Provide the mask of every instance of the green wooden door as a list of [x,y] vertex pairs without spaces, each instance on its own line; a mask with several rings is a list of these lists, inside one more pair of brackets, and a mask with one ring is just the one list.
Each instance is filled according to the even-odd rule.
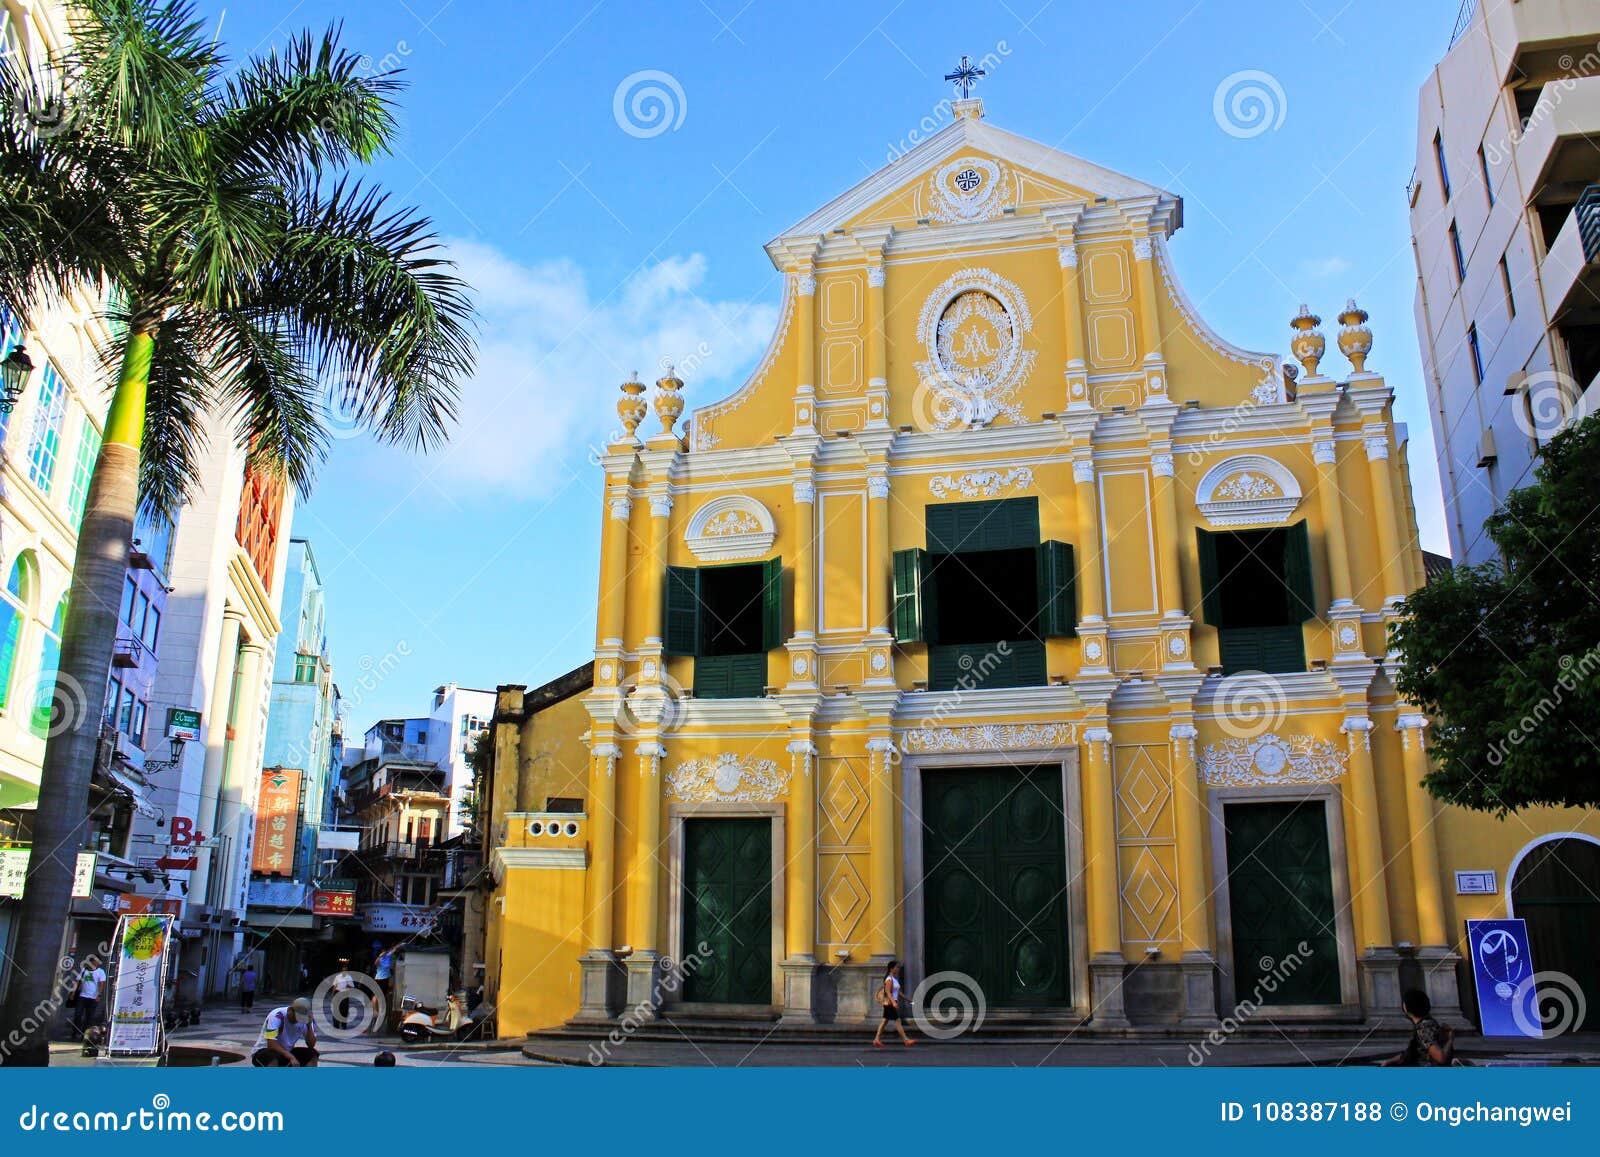
[[928,769],[923,772],[924,828],[924,914],[927,974],[950,970],[966,973],[976,981],[990,1007],[1066,1006],[1071,1001],[1064,825],[1060,766],[1027,768]]
[[1565,973],[1582,993],[1585,1019],[1571,1024],[1571,1031],[1600,1028],[1600,846],[1571,837],[1538,844],[1522,861],[1511,884],[1516,916],[1526,921],[1531,955],[1535,970]]
[[[1324,802],[1228,804],[1225,811],[1228,882],[1236,1000],[1266,1005],[1336,1005],[1342,1002],[1332,874]],[[1299,951],[1302,941],[1309,951]]]
[[699,960],[684,982],[684,1001],[695,1002],[771,1005],[773,998],[771,971],[771,822],[766,818],[687,819],[684,824],[683,960],[687,962],[693,953]]

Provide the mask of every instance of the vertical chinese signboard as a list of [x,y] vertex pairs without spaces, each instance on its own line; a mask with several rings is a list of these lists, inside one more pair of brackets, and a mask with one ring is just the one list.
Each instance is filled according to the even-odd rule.
[[161,1052],[163,1027],[162,1004],[174,915],[142,913],[120,916],[116,931],[116,967],[107,1049],[109,1053],[124,1055],[155,1055]]
[[299,832],[300,789],[302,774],[299,770],[277,768],[264,770],[258,798],[253,870],[262,875],[292,877]]

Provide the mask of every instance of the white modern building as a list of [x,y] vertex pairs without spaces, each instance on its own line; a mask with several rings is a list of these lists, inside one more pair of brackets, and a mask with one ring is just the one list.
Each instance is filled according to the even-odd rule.
[[1454,559],[1476,564],[1494,556],[1495,548],[1483,533],[1483,522],[1512,489],[1530,483],[1535,450],[1566,423],[1595,409],[1600,368],[1600,4],[1558,0],[1467,0],[1447,53],[1420,90],[1415,173],[1407,192],[1418,282],[1415,307]]

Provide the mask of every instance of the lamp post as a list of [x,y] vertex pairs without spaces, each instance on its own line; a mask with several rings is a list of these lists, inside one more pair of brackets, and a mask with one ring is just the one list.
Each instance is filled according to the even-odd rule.
[[22,344],[18,344],[0,364],[0,397],[0,412],[10,413],[23,393],[34,365]]

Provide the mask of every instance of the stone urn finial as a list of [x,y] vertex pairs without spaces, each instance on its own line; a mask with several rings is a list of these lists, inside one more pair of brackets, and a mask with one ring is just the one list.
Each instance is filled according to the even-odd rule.
[[1326,341],[1319,329],[1321,318],[1310,312],[1307,305],[1302,304],[1299,313],[1289,322],[1296,335],[1291,340],[1291,353],[1304,367],[1309,378],[1317,376],[1318,365],[1325,351]]
[[647,403],[642,396],[646,387],[638,379],[636,370],[628,380],[621,384],[622,395],[617,404],[617,411],[628,437],[634,439],[638,427],[648,413]]
[[658,392],[654,400],[654,407],[663,427],[664,433],[671,434],[674,424],[681,415],[685,404],[681,392],[684,382],[675,375],[673,364],[668,361],[665,368],[665,374],[656,382]]
[[1370,314],[1358,307],[1352,297],[1338,319],[1342,326],[1337,339],[1341,351],[1351,363],[1356,374],[1365,374],[1365,363],[1372,346],[1372,334],[1366,323]]

